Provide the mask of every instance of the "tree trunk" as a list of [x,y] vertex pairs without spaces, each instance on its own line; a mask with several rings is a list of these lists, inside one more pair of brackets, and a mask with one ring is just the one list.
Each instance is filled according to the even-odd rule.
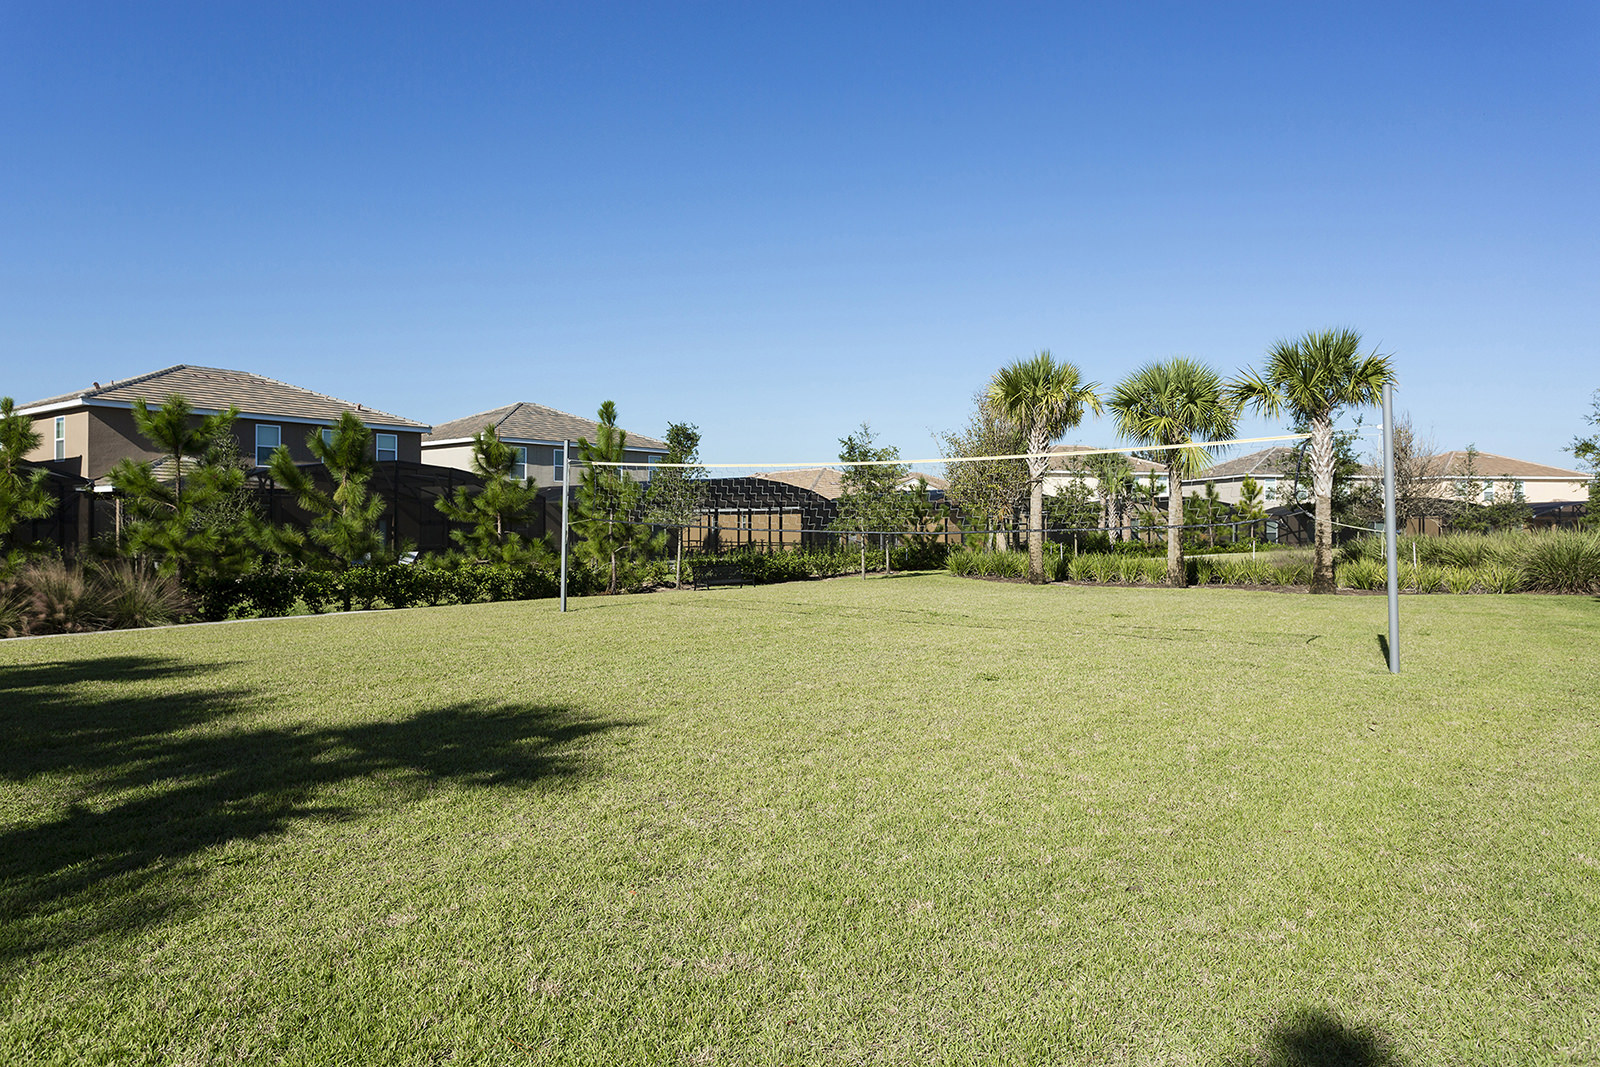
[[675,587],[681,589],[682,581],[682,566],[683,544],[684,539],[683,535],[683,531],[680,527],[677,538],[676,547]]
[[1173,587],[1182,588],[1186,585],[1186,576],[1181,544],[1182,506],[1182,483],[1177,466],[1170,463],[1167,468],[1168,480],[1167,535],[1168,539],[1167,552],[1167,583]]
[[1034,478],[1030,492],[1028,543],[1029,565],[1029,581],[1034,584],[1043,584],[1045,580],[1043,566],[1043,489],[1042,476]]
[[1310,593],[1334,593],[1336,589],[1332,553],[1332,534],[1333,528],[1331,495],[1333,486],[1334,454],[1331,419],[1320,418],[1311,421],[1311,461],[1315,502],[1314,560]]

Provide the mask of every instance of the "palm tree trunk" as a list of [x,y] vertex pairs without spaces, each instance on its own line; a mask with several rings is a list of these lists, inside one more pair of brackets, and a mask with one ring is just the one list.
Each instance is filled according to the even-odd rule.
[[1029,562],[1029,581],[1034,584],[1043,584],[1045,580],[1043,569],[1043,496],[1042,477],[1036,477],[1033,481],[1030,493],[1028,544]]
[[1187,584],[1181,544],[1182,506],[1182,482],[1177,465],[1169,464],[1167,468],[1168,482],[1167,531],[1168,542],[1167,547],[1167,582],[1173,587],[1182,588]]
[[1332,496],[1334,465],[1334,455],[1331,420],[1322,418],[1311,421],[1311,461],[1315,502],[1314,562],[1310,593],[1332,593],[1336,591],[1332,552]]

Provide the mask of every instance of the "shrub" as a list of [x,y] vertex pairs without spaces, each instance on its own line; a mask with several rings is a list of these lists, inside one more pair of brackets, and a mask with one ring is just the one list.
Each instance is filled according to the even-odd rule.
[[1011,578],[1025,577],[1027,571],[1027,557],[1025,553],[1008,551],[989,551],[977,549],[960,549],[949,554],[947,566],[951,573],[966,577],[981,576]]
[[1442,567],[1431,565],[1422,565],[1410,569],[1409,578],[1403,581],[1418,593],[1436,593],[1443,590],[1445,583],[1445,571]]
[[23,568],[19,582],[27,598],[25,626],[28,632],[41,634],[81,632],[103,629],[110,623],[110,608],[103,589],[81,570],[57,560],[42,560]]
[[1120,581],[1122,572],[1121,561],[1115,556],[1092,556],[1091,561],[1094,580],[1101,583],[1112,583]]
[[109,626],[113,628],[136,628],[172,624],[183,618],[189,611],[189,600],[176,576],[158,574],[154,569],[140,562],[92,563],[85,573],[88,580],[99,587],[99,596]]
[[26,632],[26,616],[25,611],[28,601],[24,592],[15,585],[8,583],[0,583],[0,637],[14,637]]
[[932,570],[944,567],[951,550],[949,545],[943,542],[919,537],[906,544],[891,550],[892,567],[897,570]]
[[1341,587],[1360,590],[1370,590],[1385,587],[1387,582],[1387,568],[1382,561],[1365,558],[1360,558],[1336,565],[1336,581]]
[[1090,582],[1097,581],[1094,560],[1098,557],[1084,556],[1070,557],[1065,561],[1067,565],[1067,573],[1066,577],[1073,581]]
[[1521,577],[1524,588],[1541,592],[1581,593],[1600,592],[1600,532],[1572,531],[1552,531],[1534,536],[1521,562]]
[[1283,560],[1275,560],[1270,563],[1271,578],[1265,584],[1276,584],[1286,586],[1310,585],[1312,576],[1313,564],[1308,560],[1297,558]]
[[1478,585],[1487,593],[1512,593],[1521,588],[1522,578],[1520,569],[1514,565],[1497,562],[1491,562],[1478,569]]
[[1478,583],[1478,569],[1473,567],[1449,566],[1443,568],[1444,587],[1452,594],[1466,594],[1474,591]]

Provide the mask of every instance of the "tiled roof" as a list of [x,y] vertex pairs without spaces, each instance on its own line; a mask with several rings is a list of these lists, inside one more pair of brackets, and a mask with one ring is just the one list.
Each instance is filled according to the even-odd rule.
[[[592,440],[599,430],[597,422],[541,405],[527,402],[518,402],[478,414],[452,420],[435,426],[431,434],[424,437],[424,445],[445,441],[469,438],[492,424],[501,440],[517,442],[558,442],[583,438]],[[666,449],[667,443],[646,436],[628,433],[627,444],[629,448]]]
[[[1485,452],[1476,452],[1474,465],[1478,478],[1509,478],[1516,479],[1543,478],[1587,482],[1591,476],[1585,472],[1546,465]],[[1464,450],[1452,450],[1436,454],[1428,465],[1427,477],[1458,479],[1465,476],[1468,453]],[[1378,477],[1379,469],[1373,466],[1363,466],[1361,474],[1371,477]]]
[[830,500],[837,500],[843,493],[841,471],[831,468],[819,467],[804,469],[762,472],[754,476],[759,478],[782,482],[813,491]]
[[1199,477],[1208,480],[1249,475],[1285,476],[1293,473],[1295,461],[1295,450],[1289,447],[1273,446],[1262,450],[1217,463],[1206,469]]
[[19,413],[48,405],[97,402],[131,406],[137,398],[156,405],[177,393],[194,408],[209,411],[236,406],[245,417],[278,417],[333,422],[346,410],[358,415],[366,425],[425,430],[428,425],[247,372],[189,365],[178,365],[154,372],[37,401],[19,408]]
[[[1049,470],[1069,470],[1074,457],[1086,452],[1104,453],[1102,446],[1074,445],[1058,449],[1048,465]],[[1154,471],[1158,473],[1165,473],[1165,467],[1149,460],[1124,453],[1132,472],[1138,474]],[[1083,456],[1079,462],[1095,459],[1094,455]]]

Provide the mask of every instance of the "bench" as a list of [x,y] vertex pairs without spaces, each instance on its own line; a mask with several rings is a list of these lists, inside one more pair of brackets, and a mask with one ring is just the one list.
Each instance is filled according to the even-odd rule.
[[735,563],[710,563],[695,565],[693,575],[693,589],[709,588],[715,586],[743,586],[747,582],[741,566]]

